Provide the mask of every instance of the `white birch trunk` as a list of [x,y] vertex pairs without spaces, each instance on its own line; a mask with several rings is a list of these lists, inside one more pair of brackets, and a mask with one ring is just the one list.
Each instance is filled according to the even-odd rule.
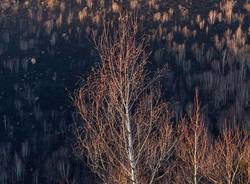
[[127,106],[125,107],[126,115],[126,126],[128,133],[128,156],[130,164],[131,176],[132,184],[137,184],[136,174],[136,170],[134,154],[133,145],[133,138],[131,128],[131,123],[130,119],[129,110]]
[[194,184],[197,184],[197,147],[198,142],[197,138],[198,140],[197,136],[197,132],[195,130],[195,138],[194,153]]

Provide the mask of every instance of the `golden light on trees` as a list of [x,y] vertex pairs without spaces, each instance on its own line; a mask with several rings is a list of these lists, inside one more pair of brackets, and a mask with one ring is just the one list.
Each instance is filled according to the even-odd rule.
[[[111,28],[106,26],[101,37],[96,43],[101,61],[98,67],[92,72],[83,86],[75,94],[74,102],[82,120],[82,125],[76,129],[76,135],[77,139],[76,150],[80,155],[85,155],[91,168],[105,183],[150,184],[158,180],[164,176],[165,170],[170,156],[176,143],[170,121],[172,115],[169,110],[167,103],[162,100],[161,89],[156,80],[160,74],[154,74],[152,78],[146,70],[149,55],[146,51],[146,45],[144,40],[137,42],[136,36],[137,34],[136,21],[130,19],[126,17],[119,19],[118,27]],[[116,28],[116,33],[111,30]]]

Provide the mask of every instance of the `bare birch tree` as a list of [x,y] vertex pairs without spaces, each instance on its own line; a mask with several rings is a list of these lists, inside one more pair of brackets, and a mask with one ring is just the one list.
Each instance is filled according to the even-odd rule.
[[250,168],[244,168],[242,167],[246,161],[246,167],[249,167],[249,158],[250,150],[248,144],[249,144],[249,140],[248,136],[246,132],[242,131],[238,128],[234,129],[224,128],[223,134],[219,140],[215,144],[212,152],[209,153],[209,160],[211,167],[207,170],[206,174],[211,181],[216,184],[235,184],[237,183],[242,184],[249,183],[249,179],[247,171]]
[[207,129],[204,124],[202,120],[199,101],[198,98],[198,92],[196,92],[194,107],[193,111],[190,117],[183,119],[179,129],[182,131],[176,153],[178,158],[182,161],[181,165],[179,167],[185,181],[185,182],[195,184],[201,183],[201,180],[203,176],[202,171],[208,167],[207,162],[207,155],[210,150],[210,145],[208,140],[208,136]]
[[160,87],[155,80],[159,77],[159,73],[152,76],[147,72],[145,68],[148,63],[148,54],[146,50],[145,41],[136,42],[137,28],[136,21],[125,17],[120,19],[116,30],[106,26],[99,40],[96,42],[101,61],[99,65],[90,75],[85,83],[76,93],[74,98],[74,102],[82,120],[82,126],[77,127],[76,132],[77,143],[76,150],[79,154],[86,157],[91,169],[101,178],[104,183],[131,184],[150,184],[159,181],[165,173],[165,167],[176,143],[173,133],[173,129],[169,122],[172,114],[169,110],[167,103],[163,102]]

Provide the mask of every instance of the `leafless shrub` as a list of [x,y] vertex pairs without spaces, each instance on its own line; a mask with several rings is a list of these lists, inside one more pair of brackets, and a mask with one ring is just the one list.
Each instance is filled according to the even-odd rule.
[[209,12],[208,19],[209,24],[214,24],[216,20],[217,16],[217,11],[216,10],[212,10]]
[[231,23],[233,15],[233,12],[234,6],[236,2],[237,1],[231,0],[224,0],[220,3],[220,7],[228,23]]

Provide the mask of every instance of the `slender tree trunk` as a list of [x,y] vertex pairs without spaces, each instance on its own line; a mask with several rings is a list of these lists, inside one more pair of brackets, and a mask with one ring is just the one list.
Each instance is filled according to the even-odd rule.
[[194,139],[195,138],[194,142],[195,140],[194,147],[194,184],[197,184],[197,141],[198,143],[197,137],[197,133],[196,131],[194,137],[195,135]]
[[126,115],[126,126],[128,133],[128,155],[130,163],[131,175],[132,184],[137,184],[136,174],[136,170],[134,154],[133,143],[133,137],[131,129],[131,124],[129,112],[128,106],[125,107]]

